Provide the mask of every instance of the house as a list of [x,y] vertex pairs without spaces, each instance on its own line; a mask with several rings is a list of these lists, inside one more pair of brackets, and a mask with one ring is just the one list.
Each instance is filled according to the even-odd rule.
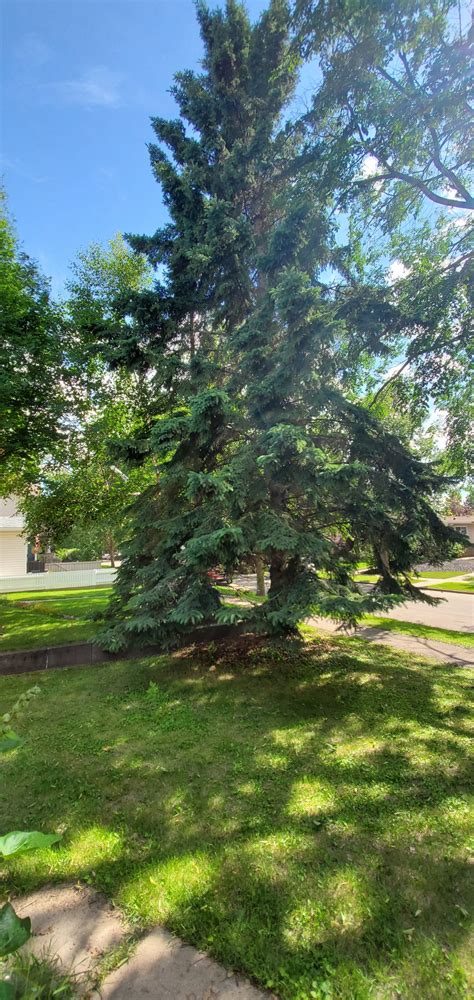
[[465,554],[474,554],[474,514],[472,511],[471,513],[448,516],[443,518],[444,523],[454,528],[461,533],[466,536],[466,547]]
[[27,571],[27,542],[22,532],[24,528],[24,519],[18,510],[17,503],[14,497],[0,498],[0,577],[12,577],[25,575]]

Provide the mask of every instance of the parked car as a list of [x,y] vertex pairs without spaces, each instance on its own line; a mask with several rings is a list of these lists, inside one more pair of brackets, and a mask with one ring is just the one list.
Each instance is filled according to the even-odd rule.
[[208,578],[213,584],[220,585],[225,585],[230,583],[231,581],[229,577],[224,570],[220,567],[215,567],[207,571]]

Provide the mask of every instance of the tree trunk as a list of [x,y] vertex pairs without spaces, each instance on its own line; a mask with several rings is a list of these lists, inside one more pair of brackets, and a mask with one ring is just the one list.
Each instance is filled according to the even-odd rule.
[[265,596],[265,586],[264,569],[264,565],[263,560],[261,555],[256,555],[255,560],[257,580],[257,587],[256,592],[258,596]]
[[190,357],[193,361],[195,354],[195,349],[196,345],[195,340],[194,317],[194,313],[191,313],[190,322]]
[[[286,602],[288,591],[290,591],[300,568],[300,560],[298,556],[294,556],[288,559],[284,554],[274,551],[270,564],[270,581],[269,598],[274,601],[274,609],[283,608]],[[282,623],[276,629],[277,632],[283,635],[289,636],[297,634],[297,628],[293,625]]]
[[294,556],[288,559],[279,552],[274,552],[270,565],[270,594],[276,597],[279,593],[292,585],[297,575],[300,565],[300,560],[298,556]]
[[391,572],[388,548],[382,539],[376,543],[373,543],[373,550],[375,558],[376,567],[381,576],[381,590],[387,593],[394,593],[401,592],[401,588],[399,583],[394,577]]

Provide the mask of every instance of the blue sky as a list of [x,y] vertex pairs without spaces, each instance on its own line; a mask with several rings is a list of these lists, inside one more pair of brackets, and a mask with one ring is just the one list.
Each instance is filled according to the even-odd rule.
[[[1,142],[3,183],[24,249],[39,262],[44,272],[52,279],[54,292],[60,291],[77,250],[93,241],[104,242],[118,231],[152,233],[165,217],[159,189],[150,172],[146,144],[153,136],[149,120],[151,115],[176,116],[176,106],[168,91],[176,70],[198,67],[202,51],[192,0],[2,0],[2,91]],[[264,0],[247,0],[249,14],[256,17],[265,5]]]

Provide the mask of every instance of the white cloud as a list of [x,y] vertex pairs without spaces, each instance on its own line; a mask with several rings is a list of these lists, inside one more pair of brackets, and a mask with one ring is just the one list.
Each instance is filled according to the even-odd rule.
[[87,70],[76,79],[60,81],[46,85],[46,93],[63,103],[80,105],[86,108],[99,107],[113,108],[118,106],[121,102],[121,89],[122,77],[108,68],[99,66]]
[[[362,161],[359,177],[362,179],[369,179],[375,176],[383,169],[377,158],[371,154],[366,154]],[[374,181],[374,189],[378,192],[383,188],[384,184],[383,179],[378,181]]]
[[444,184],[441,188],[441,192],[446,198],[455,199],[460,199],[459,193],[456,188],[448,184]]
[[394,260],[389,267],[386,274],[387,280],[389,284],[394,284],[408,276],[411,271],[399,260]]
[[451,225],[452,225],[458,228],[465,228],[470,224],[471,220],[469,217],[469,213],[465,212],[462,216],[457,216],[451,221]]
[[[441,194],[448,198],[459,202],[461,206],[460,209],[453,205],[451,206],[445,206],[449,216],[455,214],[456,218],[459,211],[462,213],[460,218],[466,218],[466,222],[469,218],[470,212],[462,207],[463,199],[458,190],[448,184],[444,184],[441,189]],[[460,221],[458,224],[463,225]]]
[[362,162],[361,171],[361,177],[366,178],[371,177],[379,172],[380,166],[378,161],[376,157],[371,154],[367,154],[364,158]]

